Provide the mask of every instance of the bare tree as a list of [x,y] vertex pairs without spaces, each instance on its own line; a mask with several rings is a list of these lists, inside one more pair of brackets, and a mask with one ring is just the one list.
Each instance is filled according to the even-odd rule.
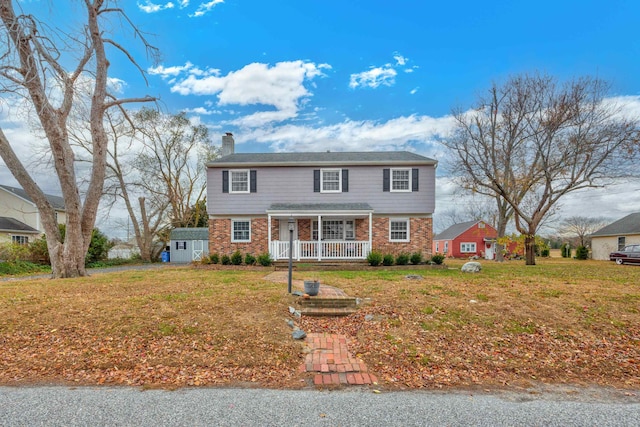
[[587,246],[590,242],[590,235],[605,226],[610,222],[607,218],[601,217],[572,216],[563,220],[560,225],[559,231],[563,232],[563,234],[570,234],[577,237],[578,242],[580,246]]
[[455,113],[457,133],[444,143],[452,150],[455,159],[453,168],[466,188],[493,197],[513,211],[516,229],[525,236],[526,265],[535,265],[535,234],[545,219],[564,195],[576,190],[605,184],[614,173],[617,157],[637,144],[638,127],[636,122],[621,115],[618,107],[603,101],[608,86],[599,79],[581,78],[560,86],[554,78],[542,75],[512,77],[502,87],[494,84],[486,97],[481,97],[476,108],[471,111]]
[[[57,226],[54,210],[17,155],[5,133],[0,127],[0,155],[11,172],[39,209],[46,235],[53,277],[72,277],[85,275],[85,258],[90,242],[105,176],[107,136],[103,124],[104,112],[111,107],[129,102],[149,101],[153,98],[118,99],[109,96],[107,88],[109,63],[106,50],[108,44],[123,53],[133,62],[132,57],[122,45],[108,37],[103,25],[110,15],[117,15],[130,24],[123,10],[112,6],[108,0],[82,0],[87,20],[77,34],[57,34],[33,16],[15,12],[13,1],[0,0],[0,35],[3,39],[4,50],[0,57],[0,88],[7,95],[24,97],[33,107],[51,149],[54,167],[59,180],[66,211],[66,235],[63,242]],[[70,114],[73,109],[77,86],[83,78],[93,81],[90,106],[92,157],[92,167],[83,201],[79,190],[75,168],[75,155],[69,142],[68,127]],[[73,68],[67,67],[79,53]],[[131,24],[134,34],[141,36],[140,32]],[[66,48],[71,55],[64,56]]]
[[167,115],[155,110],[144,108],[133,115],[133,121],[136,128],[136,137],[143,145],[133,164],[141,178],[137,185],[143,189],[145,194],[168,201],[169,222],[172,227],[184,227],[191,223],[198,223],[201,216],[207,213],[200,211],[206,188],[205,163],[218,155],[217,149],[212,145],[206,126],[192,124],[184,113]]

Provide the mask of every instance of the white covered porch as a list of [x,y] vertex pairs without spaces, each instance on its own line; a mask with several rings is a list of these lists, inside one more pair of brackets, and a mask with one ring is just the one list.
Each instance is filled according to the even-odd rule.
[[[332,203],[330,204],[273,204],[267,212],[268,216],[268,229],[269,251],[272,259],[278,260],[288,259],[291,248],[293,260],[313,260],[317,261],[330,260],[365,260],[371,251],[372,243],[372,217],[373,209],[367,203]],[[291,237],[293,241],[290,249],[290,242]]]

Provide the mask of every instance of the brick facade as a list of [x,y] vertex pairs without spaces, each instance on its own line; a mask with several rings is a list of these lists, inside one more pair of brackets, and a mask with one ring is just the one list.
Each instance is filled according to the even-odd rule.
[[384,254],[390,254],[397,255],[401,253],[409,253],[420,252],[426,257],[430,257],[432,249],[432,218],[410,218],[409,230],[410,238],[410,242],[393,242],[389,241],[389,225],[390,219],[387,217],[374,217],[372,230],[373,236],[372,242],[373,250],[378,251]]
[[[384,254],[393,254],[421,252],[425,257],[432,255],[432,218],[410,218],[410,242],[389,242],[389,217],[373,217],[372,235],[373,249]],[[249,253],[256,256],[262,253],[268,252],[268,218],[251,218],[251,242],[231,242],[231,219],[209,219],[209,226],[210,239],[209,244],[209,254],[230,255],[237,250],[244,254]],[[355,220],[355,240],[369,240],[369,218]],[[311,240],[312,219],[298,219],[298,239],[307,241]],[[272,220],[272,240],[279,240],[279,220]]]
[[[251,242],[231,242],[231,219],[209,219],[209,254],[230,255],[237,250],[244,254],[248,253],[257,256],[268,251],[268,222],[267,218],[251,218]],[[272,233],[274,229],[277,234],[278,227],[276,221],[275,227],[272,222]]]

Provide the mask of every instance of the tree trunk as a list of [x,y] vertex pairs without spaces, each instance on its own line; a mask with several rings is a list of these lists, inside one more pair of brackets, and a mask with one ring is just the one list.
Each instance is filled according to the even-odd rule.
[[528,233],[525,237],[525,253],[526,265],[536,265],[535,252],[535,236]]

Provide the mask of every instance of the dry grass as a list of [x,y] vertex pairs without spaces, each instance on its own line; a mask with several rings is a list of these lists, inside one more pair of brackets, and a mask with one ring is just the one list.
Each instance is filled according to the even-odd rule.
[[[615,265],[607,262],[549,259],[527,268],[522,262],[484,263],[480,274],[463,274],[457,269],[425,270],[400,270],[296,272],[294,279],[317,278],[368,301],[357,314],[341,319],[304,319],[300,324],[307,332],[325,330],[351,336],[350,350],[359,355],[388,387],[419,387],[525,385],[531,382],[596,384],[632,388],[640,388],[640,267]],[[51,382],[91,384],[121,384],[170,387],[194,385],[253,384],[265,387],[300,387],[308,383],[298,369],[303,360],[302,344],[292,340],[284,320],[294,299],[286,294],[286,284],[267,281],[268,269],[243,271],[183,268],[170,268],[157,271],[130,271],[69,280],[25,280],[0,283],[0,384]],[[406,274],[421,274],[423,280],[406,280]],[[449,267],[459,268],[461,261],[449,261]]]

